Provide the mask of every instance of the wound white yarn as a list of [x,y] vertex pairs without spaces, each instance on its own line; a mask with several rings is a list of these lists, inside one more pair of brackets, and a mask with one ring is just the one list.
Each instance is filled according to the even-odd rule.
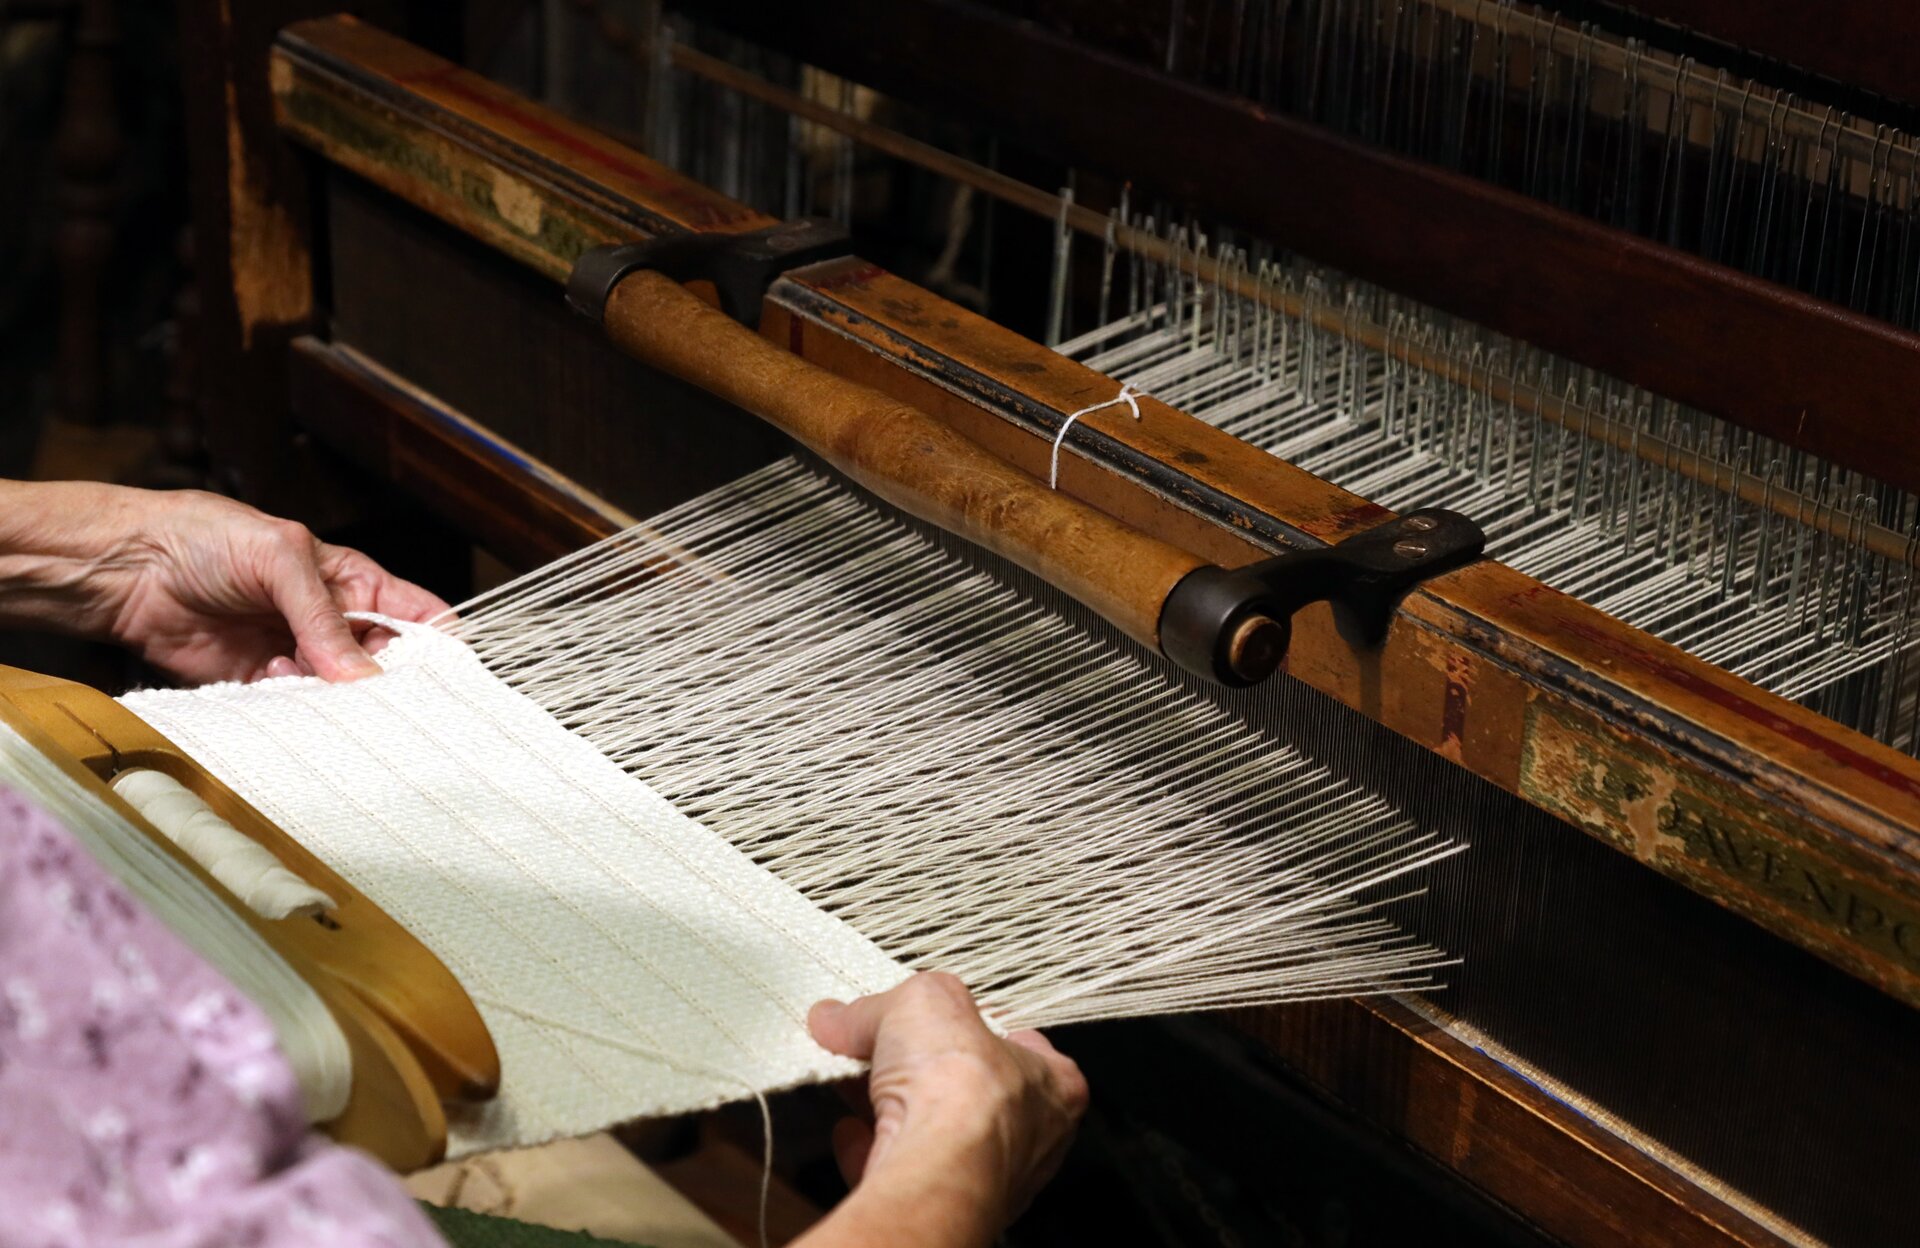
[[174,777],[155,769],[132,768],[116,774],[110,786],[154,826],[252,910],[266,919],[278,920],[293,916],[307,917],[334,908],[334,900],[286,867],[275,854],[238,830]]
[[[351,1090],[351,1055],[346,1037],[319,996],[227,902],[111,805],[101,800],[8,726],[0,722],[0,779],[32,798],[76,837],[92,856],[163,923],[258,1006],[272,1024],[282,1052],[299,1081],[309,1122],[327,1122],[344,1110]],[[246,1071],[233,1070],[220,1073],[245,1084]]]
[[1068,415],[1059,428],[1052,443],[1050,463],[1049,487],[1056,490],[1061,450],[1065,438],[1072,425],[1083,416],[1125,403],[1130,409],[1134,419],[1140,420],[1142,415],[1133,390],[1130,385],[1123,385],[1119,393],[1115,398],[1080,409]]

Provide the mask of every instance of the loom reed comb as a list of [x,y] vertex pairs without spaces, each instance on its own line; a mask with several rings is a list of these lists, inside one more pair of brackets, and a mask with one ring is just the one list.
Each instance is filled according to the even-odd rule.
[[[500,1063],[490,1034],[467,993],[437,957],[383,910],[200,766],[189,754],[104,693],[76,683],[0,665],[0,719],[104,803],[115,807],[246,920],[319,995],[346,1036],[352,1055],[352,1086],[344,1113],[321,1125],[333,1138],[360,1147],[402,1172],[433,1163],[444,1154],[448,1128],[442,1101],[471,1102],[491,1098],[500,1081]],[[108,786],[114,776],[132,768],[148,768],[171,776],[223,819],[275,855],[286,868],[330,897],[334,906],[324,913],[270,920],[260,917]]]

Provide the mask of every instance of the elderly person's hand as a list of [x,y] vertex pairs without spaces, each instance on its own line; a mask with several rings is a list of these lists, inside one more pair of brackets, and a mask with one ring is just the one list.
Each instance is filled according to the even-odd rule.
[[1087,1086],[1077,1067],[1036,1031],[1016,1032],[1001,1040],[985,1026],[967,989],[953,976],[923,973],[891,990],[847,1004],[823,1001],[812,1010],[809,1029],[824,1048],[873,1063],[868,1088],[872,1120],[849,1119],[835,1132],[836,1153],[854,1192],[801,1242],[807,1248],[910,1244],[923,1248],[987,1245],[1057,1170],[1088,1101]]
[[420,587],[390,575],[359,552],[322,543],[303,527],[222,497],[195,491],[157,492],[83,482],[4,483],[0,483],[0,621],[116,641],[175,677],[192,684],[307,672],[331,680],[353,679],[379,670],[342,612],[371,611],[420,622],[443,612],[447,605]]

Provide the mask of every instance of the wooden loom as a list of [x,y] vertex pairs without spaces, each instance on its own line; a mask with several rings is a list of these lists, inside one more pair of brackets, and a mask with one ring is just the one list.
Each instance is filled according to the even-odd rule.
[[[669,447],[693,487],[724,479],[774,449],[750,424],[669,384],[659,410],[611,427],[545,428],[539,382],[489,395],[440,345],[450,334],[555,383],[559,407],[604,407],[646,385],[555,308],[494,330],[488,314],[548,298],[588,247],[683,231],[752,232],[774,222],[684,181],[613,142],[363,26],[323,21],[289,31],[263,84],[236,49],[263,46],[254,14],[223,28],[240,118],[272,101],[284,130],[319,154],[329,234],[308,252],[288,158],[261,136],[246,177],[226,184],[204,212],[266,245],[229,258],[232,302],[221,311],[247,349],[240,374],[270,396],[288,375],[302,426],[513,559],[567,550],[659,501],[648,448]],[[1726,998],[1776,989],[1826,1018],[1838,1065],[1872,1060],[1887,1100],[1914,1086],[1912,1064],[1892,1056],[1915,1032],[1909,1007],[1920,1003],[1920,769],[1912,760],[1734,678],[1496,564],[1453,572],[1405,598],[1381,646],[1355,646],[1324,608],[1297,617],[1288,673],[1595,839],[1608,866],[1631,858],[1645,905],[1613,922],[1664,921],[1729,953]],[[1241,1019],[1279,1059],[1358,1115],[1385,1127],[1565,1242],[1775,1243],[1779,1235],[1682,1169],[1664,1166],[1406,1005],[1336,1004]],[[1043,477],[1051,437],[1067,414],[1111,397],[1118,385],[852,257],[787,274],[768,291],[759,333],[792,353],[933,414],[1005,460]],[[1075,425],[1061,490],[1197,560],[1238,567],[1283,546],[1334,542],[1387,517],[1376,507],[1148,399],[1140,421],[1095,417]],[[1779,350],[1840,351],[1867,389],[1845,398],[1863,412],[1886,398],[1869,387],[1911,359],[1898,335],[1827,313],[1696,264],[1675,269],[1704,308],[1748,308]],[[925,9],[954,47],[1005,36],[1008,48],[1068,49],[1020,40],[964,5],[843,6],[847,28]],[[1865,420],[1818,423],[1830,454],[1905,464]],[[382,247],[407,249],[415,287],[439,292],[434,326],[374,272]],[[1535,212],[1525,228],[1551,232],[1571,257],[1615,242]],[[273,461],[236,452],[269,432],[215,423],[216,451],[239,465]],[[1174,89],[1091,57],[1119,96]],[[313,305],[295,294],[331,284],[331,332],[304,337]],[[1697,343],[1686,362],[1700,401],[1745,406],[1738,390],[1708,392]],[[824,55],[821,38],[750,16],[741,19]],[[1808,346],[1792,329],[1817,320],[1841,346]],[[1661,383],[1661,360],[1606,356]],[[1356,180],[1397,172],[1348,153]],[[1809,1095],[1782,1097],[1782,1122],[1809,1113]],[[1260,140],[1308,145],[1312,139],[1277,125]],[[365,182],[424,211],[433,222],[397,208]],[[1809,1079],[1823,1090],[1849,1085],[1838,1072]],[[1277,225],[1324,218],[1296,206]],[[569,360],[577,377],[554,378],[553,360]],[[1813,967],[1793,945],[1853,978]],[[1655,872],[1697,896],[1662,889]]]

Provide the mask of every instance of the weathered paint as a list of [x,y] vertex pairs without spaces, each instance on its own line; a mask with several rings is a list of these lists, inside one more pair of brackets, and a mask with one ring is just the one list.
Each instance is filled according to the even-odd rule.
[[367,108],[295,66],[276,97],[283,129],[340,165],[396,193],[559,280],[580,255],[594,246],[643,236],[639,229],[579,210],[567,201],[547,199],[526,182],[508,177],[503,201],[499,167],[485,157],[448,142],[444,137],[399,116]]
[[1778,805],[1705,769],[1677,767],[1666,753],[1594,715],[1542,697],[1529,706],[1522,746],[1521,795],[1689,886],[1776,929],[1790,916],[1801,942],[1887,990],[1911,999],[1913,978],[1920,974],[1920,891],[1845,848],[1815,824],[1790,818]]

